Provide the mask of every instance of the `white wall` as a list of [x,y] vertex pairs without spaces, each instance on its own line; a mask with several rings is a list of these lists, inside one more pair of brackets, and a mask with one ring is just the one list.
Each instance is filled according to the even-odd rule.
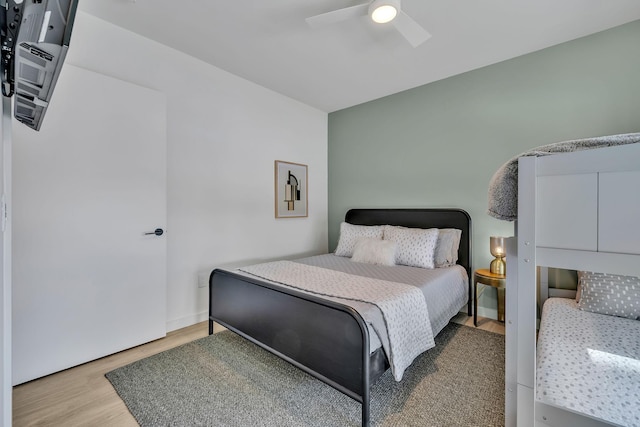
[[[168,254],[168,302],[167,313],[168,331],[207,319],[207,288],[198,288],[198,276],[216,266],[233,265],[285,256],[321,253],[327,251],[327,114],[278,94],[80,11],[77,16],[67,61],[71,64],[163,92],[167,95],[168,189],[168,215],[167,232]],[[275,159],[309,164],[309,217],[298,219],[274,219],[274,163]],[[55,108],[55,94],[49,108]]]

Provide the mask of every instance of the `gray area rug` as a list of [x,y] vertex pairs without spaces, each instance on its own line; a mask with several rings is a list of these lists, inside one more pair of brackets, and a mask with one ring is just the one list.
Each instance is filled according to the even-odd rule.
[[[360,426],[361,404],[231,332],[225,331],[158,354],[107,373],[107,377],[141,426]],[[371,425],[377,426],[504,426],[504,336],[455,324],[449,324],[436,338],[436,346],[419,357],[406,372],[402,381],[396,383],[389,370],[371,387]]]

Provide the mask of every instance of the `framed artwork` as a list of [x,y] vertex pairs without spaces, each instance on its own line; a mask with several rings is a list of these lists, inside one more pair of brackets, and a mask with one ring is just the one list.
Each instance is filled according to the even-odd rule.
[[308,187],[307,183],[308,177],[307,165],[276,160],[275,163],[275,218],[283,218],[308,217]]

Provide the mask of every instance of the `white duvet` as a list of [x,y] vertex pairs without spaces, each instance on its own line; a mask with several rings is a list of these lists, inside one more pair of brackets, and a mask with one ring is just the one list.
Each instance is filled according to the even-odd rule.
[[244,272],[268,280],[322,296],[368,304],[380,311],[383,322],[376,321],[376,315],[370,315],[359,310],[365,321],[371,324],[380,337],[391,366],[392,373],[396,381],[400,381],[405,370],[418,355],[435,346],[434,337],[424,296],[421,290],[411,285],[352,275],[345,273],[289,261],[278,261],[240,268]]

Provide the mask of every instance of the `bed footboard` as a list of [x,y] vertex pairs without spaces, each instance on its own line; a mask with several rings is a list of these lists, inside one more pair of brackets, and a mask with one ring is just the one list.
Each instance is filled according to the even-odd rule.
[[213,322],[217,322],[335,388],[362,404],[362,425],[369,426],[370,405],[369,401],[370,377],[369,333],[363,318],[351,307],[295,291],[275,286],[267,282],[224,270],[216,269],[210,275],[209,334],[213,333]]

